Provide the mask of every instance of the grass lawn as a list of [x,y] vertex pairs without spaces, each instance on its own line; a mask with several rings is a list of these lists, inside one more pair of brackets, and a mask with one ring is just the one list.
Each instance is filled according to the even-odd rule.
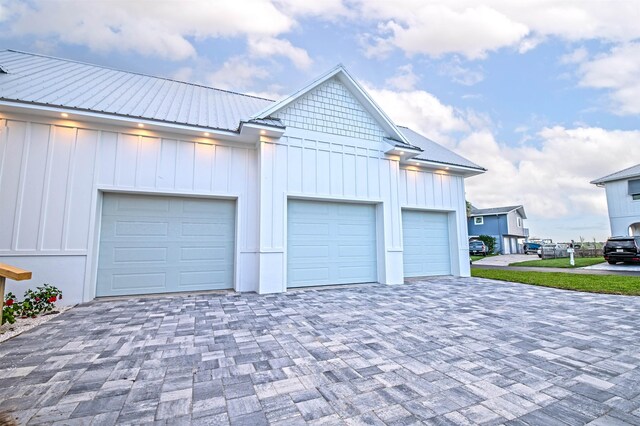
[[575,258],[575,266],[571,266],[570,263],[569,258],[547,259],[540,259],[512,263],[508,266],[533,267],[543,267],[566,268],[572,268],[583,267],[601,263],[605,261],[602,257],[597,257],[593,258]]
[[473,277],[485,278],[520,283],[571,290],[599,293],[626,295],[640,295],[640,277],[631,276],[574,274],[557,272],[539,272],[519,271],[496,269],[490,269],[472,268],[471,273]]

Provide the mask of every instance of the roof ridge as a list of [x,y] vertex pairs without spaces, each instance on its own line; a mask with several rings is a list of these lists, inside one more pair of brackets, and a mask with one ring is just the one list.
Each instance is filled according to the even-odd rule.
[[600,178],[593,180],[591,183],[599,181],[603,181],[603,180],[618,174],[620,174],[636,167],[640,166],[640,163],[639,163],[637,164],[636,164],[618,171],[611,173]]
[[142,72],[129,71],[108,66],[71,59],[64,58],[38,53],[28,52],[15,49],[4,49],[4,51],[40,57],[62,61],[75,63],[90,66],[106,69],[114,71],[143,76],[173,82],[185,84],[192,86],[204,88],[226,93],[253,98],[272,102],[276,102],[275,100],[253,95],[246,94],[229,90],[216,88],[211,86],[179,80],[171,78],[142,73]]

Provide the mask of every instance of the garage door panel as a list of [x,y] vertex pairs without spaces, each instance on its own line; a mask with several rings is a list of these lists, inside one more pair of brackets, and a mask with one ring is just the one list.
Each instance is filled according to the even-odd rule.
[[123,274],[113,273],[103,277],[110,283],[110,287],[116,290],[120,290],[144,292],[147,290],[161,291],[165,288],[166,278],[166,274],[162,273],[131,273]]
[[450,241],[448,229],[448,214],[441,212],[431,212],[404,210],[402,215],[404,250],[403,262],[405,277],[411,277],[437,275],[449,275],[451,271],[450,248]]
[[288,204],[288,287],[294,287],[369,282],[377,281],[375,225],[375,209],[374,205],[290,200]]
[[[123,194],[105,194],[100,243],[97,287],[96,292],[98,296],[105,296],[229,288],[233,288],[233,280],[235,237],[235,202],[228,200],[215,200]],[[159,207],[160,211],[150,211],[155,206]],[[135,207],[138,202],[141,207],[138,212]]]
[[167,254],[168,250],[166,248],[148,247],[119,247],[113,249],[113,262],[121,264],[145,262],[167,262]]

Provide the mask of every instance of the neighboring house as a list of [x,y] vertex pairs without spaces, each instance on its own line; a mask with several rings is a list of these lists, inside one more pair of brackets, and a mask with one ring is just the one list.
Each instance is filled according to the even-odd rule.
[[640,164],[636,165],[593,181],[591,183],[605,188],[606,194],[611,232],[611,236],[640,235]]
[[503,254],[513,254],[522,252],[521,240],[526,239],[529,235],[528,229],[524,227],[524,221],[526,216],[523,205],[515,206],[481,209],[476,208],[472,206],[468,220],[468,233],[470,237],[476,237],[482,235],[488,235],[496,238],[496,243],[495,252]]
[[[483,173],[484,169],[406,128],[396,126],[340,65],[294,94],[276,102],[262,98],[88,64],[9,50],[0,52],[0,261],[34,271],[34,284],[50,283],[62,289],[69,304],[105,296],[219,289],[265,293],[283,292],[292,287],[372,282],[401,285],[405,277],[435,275],[470,276],[463,178]],[[23,287],[13,286],[8,289],[21,292]]]

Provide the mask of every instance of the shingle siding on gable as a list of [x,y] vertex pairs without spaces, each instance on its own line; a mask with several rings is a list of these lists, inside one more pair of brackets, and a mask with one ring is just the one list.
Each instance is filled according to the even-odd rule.
[[286,126],[299,128],[314,131],[375,141],[379,141],[386,136],[383,130],[372,117],[351,94],[344,85],[335,79],[330,79],[288,107],[273,116],[281,119]]

